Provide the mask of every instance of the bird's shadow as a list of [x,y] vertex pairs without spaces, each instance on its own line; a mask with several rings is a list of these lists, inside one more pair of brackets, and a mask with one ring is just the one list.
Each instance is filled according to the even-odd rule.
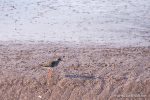
[[76,79],[76,78],[88,80],[93,80],[98,78],[98,77],[91,75],[80,75],[68,74],[70,75],[65,75],[66,78]]

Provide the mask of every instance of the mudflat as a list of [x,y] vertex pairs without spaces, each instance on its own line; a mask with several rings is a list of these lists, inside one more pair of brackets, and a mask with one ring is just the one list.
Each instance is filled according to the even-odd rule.
[[[94,45],[72,46],[66,45],[59,43],[40,43],[34,44],[26,43],[28,44],[20,43],[10,43],[6,43],[0,44],[0,96],[1,100],[115,100],[123,98],[130,99],[140,99],[142,100],[150,98],[150,47],[125,47],[115,48],[111,47]],[[50,62],[55,60],[59,58],[60,56],[63,60],[52,70],[51,77],[48,76],[48,69],[44,68],[41,64]]]

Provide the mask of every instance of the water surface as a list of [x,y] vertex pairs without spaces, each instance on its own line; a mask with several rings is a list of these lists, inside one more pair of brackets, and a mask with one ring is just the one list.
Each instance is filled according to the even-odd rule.
[[3,41],[17,40],[24,41],[41,41],[60,42],[64,42],[87,43],[110,44],[124,46],[132,45],[135,46],[150,46],[150,0],[91,0],[0,0],[0,40]]

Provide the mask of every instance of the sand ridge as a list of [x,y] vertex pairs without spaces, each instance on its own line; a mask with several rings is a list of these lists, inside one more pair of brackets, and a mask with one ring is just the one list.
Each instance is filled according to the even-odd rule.
[[[150,47],[137,47],[115,48],[111,48],[107,47],[103,48],[97,47],[98,48],[86,47],[71,47],[66,45],[46,44],[21,44],[9,43],[7,44],[2,44],[0,47],[0,95],[1,99],[6,100],[114,100],[118,99],[120,100],[121,96],[128,97],[127,99],[134,99],[141,98],[141,100],[150,96],[150,61],[149,63],[150,55]],[[65,56],[62,61],[54,71],[51,80],[47,81],[47,69],[44,69],[40,64],[54,59],[61,56]]]

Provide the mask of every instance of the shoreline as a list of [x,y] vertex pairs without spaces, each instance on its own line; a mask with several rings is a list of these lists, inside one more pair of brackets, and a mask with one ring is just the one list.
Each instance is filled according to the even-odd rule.
[[98,43],[94,42],[96,43],[92,42],[77,42],[61,41],[54,42],[48,41],[27,41],[29,40],[23,41],[19,40],[15,40],[13,41],[0,41],[0,45],[7,45],[5,44],[9,45],[13,44],[28,45],[43,45],[41,44],[45,45],[49,45],[47,44],[54,45],[63,45],[65,47],[82,47],[80,48],[84,47],[88,47],[92,48],[90,47],[101,48],[137,48],[144,47],[148,48],[150,47],[150,43],[143,44],[141,45],[137,44],[133,45],[135,44],[121,45],[113,43]]
[[[150,0],[72,0],[0,0],[0,100],[118,100],[122,99],[135,100],[150,100],[150,16]],[[53,68],[44,68],[52,66],[56,66]]]

